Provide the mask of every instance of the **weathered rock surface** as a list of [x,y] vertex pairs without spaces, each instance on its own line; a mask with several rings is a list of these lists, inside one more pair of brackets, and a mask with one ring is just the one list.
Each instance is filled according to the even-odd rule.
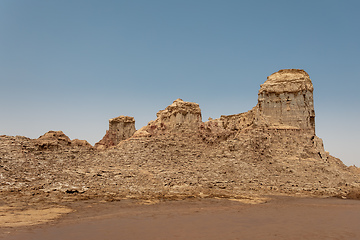
[[201,110],[198,104],[190,102],[185,102],[181,99],[176,99],[172,104],[165,108],[165,110],[160,110],[157,114],[157,119],[148,123],[148,125],[142,128],[135,133],[134,137],[150,136],[163,133],[176,132],[182,129],[185,129],[197,131],[202,122]]
[[258,95],[258,104],[251,110],[247,112],[228,116],[222,116],[218,119],[214,119],[204,123],[201,127],[201,132],[204,140],[208,142],[223,141],[225,140],[234,142],[233,147],[239,151],[243,151],[244,157],[250,152],[254,161],[257,159],[266,160],[284,158],[290,157],[300,159],[306,159],[310,158],[319,159],[326,161],[328,156],[324,150],[322,140],[315,135],[315,114],[313,100],[313,86],[308,74],[304,70],[292,69],[286,69],[275,73],[268,77],[267,81],[261,85]]
[[135,121],[133,117],[125,116],[118,116],[120,117],[113,118],[109,120],[109,129],[106,133],[102,140],[95,144],[95,147],[99,149],[103,149],[115,146],[121,142],[123,140],[130,138],[135,132],[136,131],[135,126]]
[[[345,166],[341,161],[325,152],[321,139],[315,135],[314,114],[312,95],[313,88],[309,77],[304,70],[281,70],[271,75],[261,87],[257,106],[245,113],[225,116],[205,122],[201,122],[201,111],[198,104],[186,102],[179,99],[165,109],[158,112],[156,120],[132,134],[132,120],[126,121],[122,118],[110,122],[107,138],[102,140],[105,151],[100,151],[85,144],[78,144],[78,140],[71,140],[61,132],[50,132],[36,140],[23,137],[0,136],[0,204],[6,204],[20,200],[24,203],[55,202],[94,198],[109,200],[118,200],[124,198],[181,198],[186,197],[239,196],[253,194],[287,194],[333,196],[358,196],[353,194],[360,190],[360,172],[358,168]],[[116,147],[106,148],[111,145]]]
[[62,131],[49,131],[35,140],[34,141],[37,150],[49,150],[62,149],[70,147],[79,147],[92,148],[91,144],[90,144],[85,140],[83,140],[75,139],[71,141],[69,137],[65,135]]
[[258,96],[258,107],[260,112],[270,124],[279,128],[297,128],[312,131],[315,135],[315,114],[313,100],[313,86],[309,76],[304,70],[292,69],[286,69],[275,73],[268,77],[267,81],[263,84],[261,86]]

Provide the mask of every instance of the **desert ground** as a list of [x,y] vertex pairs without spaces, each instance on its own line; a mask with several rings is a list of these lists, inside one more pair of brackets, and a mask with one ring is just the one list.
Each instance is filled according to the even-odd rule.
[[[207,199],[189,199],[173,201],[124,200],[113,202],[85,201],[65,203],[61,209],[69,209],[68,213],[64,210],[61,216],[46,222],[47,214],[38,209],[37,213],[45,217],[40,224],[33,225],[42,219],[36,217],[36,210],[31,213],[35,217],[27,221],[27,225],[13,223],[0,228],[0,239],[15,240],[75,239],[79,240],[112,239],[360,239],[360,201],[335,198],[319,198],[276,196],[266,196],[261,198],[243,199],[221,199],[217,198]],[[32,216],[28,212],[26,216]]]

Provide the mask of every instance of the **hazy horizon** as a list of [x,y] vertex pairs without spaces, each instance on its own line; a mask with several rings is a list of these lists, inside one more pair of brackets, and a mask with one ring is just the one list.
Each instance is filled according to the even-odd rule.
[[198,103],[202,111],[203,120],[248,111],[257,104],[257,92],[267,76],[281,69],[292,68],[304,69],[310,76],[314,86],[314,101],[316,117],[316,135],[323,139],[326,151],[339,158],[347,165],[360,165],[357,149],[359,145],[360,119],[358,92],[360,85],[360,34],[358,30],[360,1],[304,1],[300,2],[278,1],[266,1],[246,2],[231,0],[222,2],[213,0],[186,1],[94,1],[90,0],[68,1],[23,0],[15,1],[6,0],[0,2],[0,31],[1,103],[0,135],[19,135],[36,138],[50,130],[61,130],[72,139],[84,139],[93,144],[101,139],[108,128],[108,119],[123,115],[135,117],[137,130],[156,118],[156,113],[172,103],[177,98]]

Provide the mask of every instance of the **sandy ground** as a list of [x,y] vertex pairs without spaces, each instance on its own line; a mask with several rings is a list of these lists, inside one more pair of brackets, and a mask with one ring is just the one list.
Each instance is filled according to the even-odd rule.
[[[248,199],[191,199],[179,201],[141,201],[125,200],[117,202],[105,202],[85,201],[70,203],[66,206],[43,209],[37,209],[38,213],[47,219],[50,211],[54,213],[47,223],[44,221],[37,225],[28,226],[20,225],[6,226],[2,224],[0,230],[0,239],[15,240],[49,240],[72,239],[76,240],[121,239],[360,239],[360,200],[345,200],[333,198],[322,199],[316,198],[274,197],[267,197],[266,203],[263,199],[256,199],[252,201]],[[29,209],[22,211],[23,216],[17,211],[8,211],[3,210],[1,216],[8,216],[10,212],[21,217],[33,215]]]

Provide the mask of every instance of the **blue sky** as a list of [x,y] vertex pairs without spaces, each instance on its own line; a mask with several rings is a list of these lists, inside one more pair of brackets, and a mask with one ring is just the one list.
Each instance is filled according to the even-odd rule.
[[61,130],[71,138],[87,139],[92,144],[101,139],[108,127],[108,119],[122,115],[135,116],[137,130],[156,118],[156,112],[164,108],[178,98],[199,103],[202,110],[203,120],[247,111],[256,105],[259,87],[270,74],[284,68],[300,68],[308,72],[313,82],[316,117],[316,133],[324,140],[325,149],[348,165],[360,165],[358,152],[360,129],[360,113],[358,93],[360,86],[360,1],[329,1],[295,1],[185,0],[119,1],[65,0],[61,1],[35,0],[1,0],[0,5],[0,134],[19,135],[36,138],[50,130]]

